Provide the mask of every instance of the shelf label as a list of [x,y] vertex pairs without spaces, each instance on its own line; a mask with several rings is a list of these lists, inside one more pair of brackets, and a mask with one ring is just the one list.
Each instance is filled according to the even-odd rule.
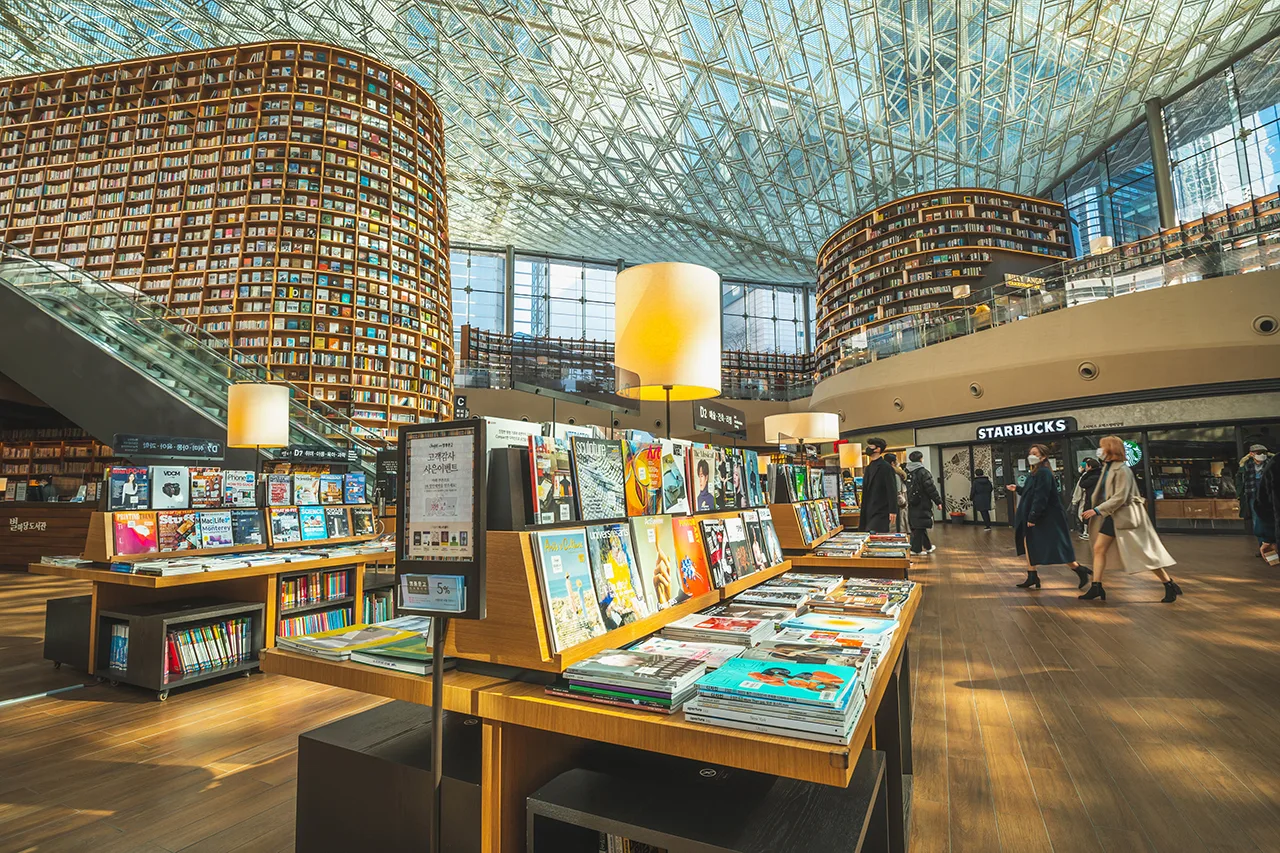
[[466,611],[466,577],[457,575],[409,574],[401,576],[401,606],[409,609],[453,613],[461,613]]

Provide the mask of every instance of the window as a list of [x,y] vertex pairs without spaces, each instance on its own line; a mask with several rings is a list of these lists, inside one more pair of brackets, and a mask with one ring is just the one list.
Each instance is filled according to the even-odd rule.
[[503,332],[505,328],[505,257],[503,253],[466,250],[453,250],[450,254],[450,278],[451,282],[455,345],[459,345],[461,326],[468,325],[487,331]]
[[614,308],[616,265],[598,262],[571,261],[519,254],[516,258],[514,272],[514,304],[513,333],[612,342],[614,338]]
[[724,282],[722,288],[722,347],[727,351],[791,354],[800,354],[807,351],[806,302],[812,295],[812,290],[800,287]]

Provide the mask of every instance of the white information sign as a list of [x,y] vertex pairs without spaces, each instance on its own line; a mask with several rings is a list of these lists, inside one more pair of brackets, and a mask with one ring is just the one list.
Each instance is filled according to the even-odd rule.
[[474,435],[427,434],[410,437],[406,451],[408,490],[406,497],[405,558],[424,560],[472,560],[475,556],[474,528],[475,524],[475,439]]

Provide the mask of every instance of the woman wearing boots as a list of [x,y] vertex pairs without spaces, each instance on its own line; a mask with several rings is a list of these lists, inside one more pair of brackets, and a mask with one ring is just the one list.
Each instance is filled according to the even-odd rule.
[[1088,586],[1090,570],[1076,561],[1071,541],[1069,525],[1061,501],[1056,481],[1048,463],[1049,452],[1044,445],[1033,445],[1027,458],[1031,471],[1023,486],[1007,485],[1007,489],[1018,493],[1020,497],[1015,518],[1015,538],[1018,555],[1027,555],[1029,566],[1028,577],[1017,587],[1039,589],[1041,585],[1037,569],[1038,565],[1067,564],[1077,573],[1080,590]]
[[1081,514],[1090,524],[1094,557],[1094,581],[1086,594],[1079,596],[1082,600],[1107,599],[1102,580],[1110,547],[1115,543],[1123,568],[1130,573],[1152,571],[1164,583],[1165,593],[1162,603],[1174,602],[1182,590],[1165,569],[1176,564],[1161,542],[1148,515],[1133,473],[1125,462],[1125,448],[1120,437],[1108,436],[1100,440],[1099,458],[1103,461],[1103,470],[1093,494],[1093,507]]

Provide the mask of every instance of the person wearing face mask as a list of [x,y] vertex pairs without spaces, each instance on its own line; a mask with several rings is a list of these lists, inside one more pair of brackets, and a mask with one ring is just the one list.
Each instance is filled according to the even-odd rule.
[[898,510],[897,496],[899,479],[892,466],[883,456],[887,444],[883,438],[871,438],[863,443],[870,461],[864,470],[862,503],[859,527],[863,531],[878,533],[888,533]]
[[1152,571],[1166,587],[1162,603],[1173,603],[1183,591],[1165,569],[1176,564],[1158,537],[1133,473],[1127,464],[1123,441],[1118,436],[1107,436],[1100,440],[1099,455],[1103,462],[1103,470],[1093,494],[1093,506],[1081,515],[1090,522],[1094,559],[1093,583],[1087,593],[1078,597],[1083,600],[1107,600],[1102,581],[1110,548],[1114,543],[1125,571],[1132,573]]
[[1254,506],[1255,528],[1260,542],[1259,553],[1272,567],[1280,567],[1280,555],[1277,551],[1277,540],[1280,533],[1280,463],[1273,454],[1263,467],[1258,483]]
[[1078,563],[1073,550],[1067,518],[1060,499],[1057,483],[1047,461],[1049,454],[1046,446],[1037,444],[1032,446],[1027,458],[1031,470],[1023,485],[1008,484],[1005,489],[1018,492],[1019,498],[1015,519],[1015,540],[1018,554],[1027,556],[1029,567],[1027,578],[1017,587],[1039,589],[1041,585],[1037,567],[1043,565],[1066,564],[1077,574],[1080,590],[1088,586],[1090,569]]
[[1235,477],[1236,492],[1239,500],[1240,515],[1257,539],[1259,546],[1263,544],[1265,527],[1261,522],[1260,517],[1255,510],[1259,482],[1265,465],[1272,456],[1263,444],[1255,443],[1250,446],[1249,452],[1241,461]]

